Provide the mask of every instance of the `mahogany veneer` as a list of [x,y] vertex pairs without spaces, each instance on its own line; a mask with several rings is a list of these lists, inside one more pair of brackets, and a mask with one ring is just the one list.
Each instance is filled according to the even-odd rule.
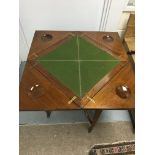
[[[88,131],[91,131],[101,113],[101,110],[107,109],[134,109],[135,98],[135,94],[134,73],[125,50],[124,49],[120,39],[117,32],[87,32],[45,31],[36,31],[33,39],[27,61],[20,84],[19,105],[19,109],[22,111],[36,111],[40,110],[50,112],[48,111],[59,110],[77,110],[81,109],[85,110],[92,109],[100,110],[96,115],[97,116],[94,121],[89,118],[92,125]],[[83,54],[83,52],[88,52],[86,53],[91,54],[91,50],[90,53],[85,46],[85,42],[96,48],[97,54],[100,53],[102,58],[102,51],[104,52],[103,59],[93,57],[91,58],[95,60],[83,60],[79,55],[76,61],[80,67],[81,67],[83,61],[87,62],[91,65],[95,62],[103,62],[103,69],[107,66],[107,71],[105,72],[103,77],[94,84],[88,91],[83,93],[79,95],[59,79],[56,72],[55,75],[49,72],[48,68],[44,67],[44,61],[50,62],[58,61],[62,60],[45,60],[39,59],[52,52],[53,52],[61,46],[63,46],[66,42],[71,40],[73,38],[74,41],[77,37],[77,44],[73,42],[71,46],[78,50],[79,54]],[[126,98],[121,97],[122,94],[119,97],[119,89],[116,88],[122,86],[121,93],[126,93]],[[114,61],[118,62],[109,69],[110,64],[107,63],[114,63]],[[81,82],[84,77],[79,77],[79,81],[74,82]],[[79,75],[81,76],[80,71],[84,68],[79,68]],[[81,84],[80,93],[84,86]],[[73,61],[75,60],[69,60],[65,58],[65,61]],[[61,53],[67,52],[64,47],[64,51]],[[93,76],[90,75],[90,81]],[[129,90],[129,94],[125,92]],[[82,42],[78,42],[79,39]],[[49,112],[47,115],[50,116]],[[82,52],[82,48],[84,49]]]

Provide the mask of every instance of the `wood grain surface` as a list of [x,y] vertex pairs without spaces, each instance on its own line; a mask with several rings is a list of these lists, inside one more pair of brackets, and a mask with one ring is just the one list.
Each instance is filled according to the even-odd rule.
[[[78,109],[130,109],[134,108],[134,74],[123,46],[117,32],[83,32],[51,31],[36,31],[33,39],[27,61],[22,78],[20,83],[19,104],[19,108],[21,111],[32,110],[45,110],[43,111]],[[71,37],[77,35],[81,37],[93,44],[97,47],[105,51],[119,60],[120,62],[116,67],[94,85],[94,87],[84,96],[82,98],[78,97],[71,91],[45,70],[36,60],[41,56],[53,50],[58,47]],[[115,88],[119,85],[127,85],[131,91],[131,95],[126,99],[122,99],[115,94]],[[50,34],[52,37],[52,39],[47,41],[42,41],[41,37],[46,34]],[[109,42],[102,39],[105,35],[109,35],[114,38],[113,42]],[[67,103],[76,96],[76,98],[69,104]]]
[[[93,97],[93,99],[95,102],[96,103],[88,102],[85,106],[85,108],[88,109],[95,109],[93,108],[100,109],[133,109],[135,106],[135,86],[134,77],[134,73],[132,69],[132,67],[130,63],[128,63],[114,76],[113,77],[98,93]],[[131,92],[130,96],[126,99],[120,98],[116,93],[116,87],[118,86],[121,85],[128,86]]]
[[[76,104],[73,102],[72,104],[68,104],[68,102],[70,99],[65,93],[63,89],[59,89],[56,82],[51,80],[49,80],[42,74],[37,70],[28,62],[27,61],[20,85],[19,98],[19,107],[21,111],[32,110],[42,110],[46,111],[47,110],[72,109],[80,109],[80,106]],[[33,94],[33,90],[31,93],[31,89],[36,85],[40,85],[35,89],[38,89],[37,94],[34,92]]]
[[129,18],[129,21],[128,22],[126,31],[124,39],[127,44],[127,45],[129,49],[129,53],[131,51],[135,51],[135,15],[133,14],[131,14]]

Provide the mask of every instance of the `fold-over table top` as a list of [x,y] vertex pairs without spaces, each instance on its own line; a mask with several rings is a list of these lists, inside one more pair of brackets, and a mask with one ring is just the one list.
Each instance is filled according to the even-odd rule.
[[[28,57],[27,64],[24,71],[20,86],[20,110],[37,110],[70,109],[86,108],[91,109],[102,108],[113,109],[130,108],[134,108],[134,75],[131,67],[129,63],[125,52],[117,33],[99,32],[69,32],[47,31],[36,31]],[[123,85],[130,88],[130,96],[126,99],[119,97],[115,91],[115,89],[118,85]],[[105,97],[107,103],[101,103],[100,98],[105,99],[101,96],[108,96],[110,102],[112,102],[112,97],[115,101],[112,106],[108,101],[107,97]],[[129,78],[125,78],[123,71],[127,68],[129,74]],[[108,92],[112,87],[114,90]],[[27,76],[33,76],[31,78]],[[62,99],[62,104],[61,102],[60,98]]]

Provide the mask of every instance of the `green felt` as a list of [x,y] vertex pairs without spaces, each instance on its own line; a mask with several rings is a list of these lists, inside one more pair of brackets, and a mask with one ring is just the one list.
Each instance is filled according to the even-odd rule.
[[100,80],[111,70],[120,62],[116,61],[106,62],[102,61],[94,62],[88,62],[90,61],[86,62],[82,61],[80,65],[81,67],[81,85],[82,91],[82,95],[83,97],[85,93],[86,93]]
[[72,38],[61,45],[52,51],[47,54],[43,56],[39,57],[37,61],[50,73],[57,79],[65,86],[75,93],[78,96],[82,97],[100,80],[109,72],[119,63],[119,60],[118,60],[109,54],[102,50],[96,47],[95,46],[84,39],[79,37],[72,37]]
[[79,40],[79,51],[80,59],[83,60],[118,60],[112,56],[104,51],[95,46],[84,39],[82,38],[77,39]]
[[40,61],[40,63],[44,68],[61,82],[68,88],[74,92],[77,96],[80,96],[79,81],[79,75],[78,66],[78,62],[65,62],[61,61],[61,62],[43,61]]
[[39,61],[44,60],[77,60],[78,58],[78,49],[76,41],[76,37],[72,37],[72,38],[68,40],[64,43],[52,51],[43,56],[42,56],[37,60],[41,60]]

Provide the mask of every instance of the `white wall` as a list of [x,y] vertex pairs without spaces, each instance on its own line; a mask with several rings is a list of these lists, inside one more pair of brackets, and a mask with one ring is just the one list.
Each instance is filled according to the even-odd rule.
[[112,2],[109,10],[109,14],[108,16],[106,25],[105,30],[108,31],[117,31],[120,20],[122,13],[128,2],[128,0],[118,0],[120,1],[116,0],[112,0]]
[[[98,30],[98,29],[100,22],[102,7],[98,7],[103,5],[103,0],[64,0],[66,1],[58,0],[43,0],[45,1],[39,0],[20,0],[20,20],[21,26],[24,32],[28,45],[28,47],[30,47],[33,35],[35,30],[78,30],[76,31],[84,30],[88,31],[93,30]],[[21,53],[20,53],[24,59],[26,58],[25,54]]]
[[58,0],[20,0],[20,25],[21,33],[24,39],[20,39],[20,56],[23,62],[26,60],[27,56],[35,30],[67,30],[88,31],[117,31],[121,15],[124,8],[128,0],[118,0],[120,1],[114,0],[64,0],[66,1]]
[[20,51],[19,56],[19,63],[21,64],[22,61],[26,61],[29,49],[29,47],[27,43],[27,38],[26,40],[25,36],[20,20],[19,23],[19,53]]

